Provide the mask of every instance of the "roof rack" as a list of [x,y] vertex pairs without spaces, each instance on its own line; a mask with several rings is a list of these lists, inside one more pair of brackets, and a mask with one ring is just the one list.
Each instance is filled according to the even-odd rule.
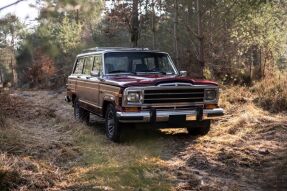
[[121,47],[93,47],[95,48],[91,48],[83,50],[82,53],[94,52],[99,51],[114,50],[149,50],[149,48],[137,48]]

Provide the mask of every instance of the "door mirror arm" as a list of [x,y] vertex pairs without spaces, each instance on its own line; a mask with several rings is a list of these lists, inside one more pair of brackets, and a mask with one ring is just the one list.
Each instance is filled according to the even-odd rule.
[[181,71],[179,72],[180,76],[185,77],[187,76],[187,71]]

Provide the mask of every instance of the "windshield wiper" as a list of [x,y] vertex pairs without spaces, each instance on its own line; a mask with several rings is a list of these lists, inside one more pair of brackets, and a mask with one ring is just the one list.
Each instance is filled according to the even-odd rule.
[[125,71],[119,70],[114,70],[116,71],[112,71],[107,74],[116,75],[127,75],[132,74],[136,75],[136,73],[134,72]]
[[136,74],[158,74],[167,75],[171,75],[174,74],[170,72],[156,71],[151,71],[149,72],[136,72]]

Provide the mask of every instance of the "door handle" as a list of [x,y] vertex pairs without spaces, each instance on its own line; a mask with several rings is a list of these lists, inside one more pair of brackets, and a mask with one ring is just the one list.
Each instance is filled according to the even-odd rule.
[[90,79],[92,77],[86,77],[86,79]]

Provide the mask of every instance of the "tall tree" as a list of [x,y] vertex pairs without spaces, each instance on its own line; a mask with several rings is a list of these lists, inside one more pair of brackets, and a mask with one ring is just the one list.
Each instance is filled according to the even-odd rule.
[[138,4],[139,6],[139,0],[133,0],[132,10],[131,25],[131,39],[132,45],[133,47],[137,47],[138,46],[139,34],[139,9]]
[[173,28],[174,38],[173,36],[174,40],[174,48],[175,60],[176,64],[179,64],[179,57],[178,42],[178,0],[174,0],[174,30]]
[[203,40],[204,40],[202,29],[202,23],[201,2],[200,0],[196,0],[197,17],[197,32],[198,32],[197,36],[199,41],[198,54],[198,59],[201,69],[201,76],[204,77],[203,70],[204,72],[204,64],[205,66],[204,59],[204,44]]
[[[22,40],[25,33],[26,33],[24,29],[23,23],[20,22],[19,18],[14,15],[10,14],[7,14],[4,18],[0,19],[0,25],[2,26],[0,29],[0,45],[11,50],[10,59],[10,63],[9,63],[12,75],[12,83],[13,87],[17,87],[18,81],[18,77],[16,69],[17,69],[15,59],[16,52],[15,51],[17,47],[16,44],[17,41],[21,41]],[[4,56],[6,55],[2,55],[0,56]]]

